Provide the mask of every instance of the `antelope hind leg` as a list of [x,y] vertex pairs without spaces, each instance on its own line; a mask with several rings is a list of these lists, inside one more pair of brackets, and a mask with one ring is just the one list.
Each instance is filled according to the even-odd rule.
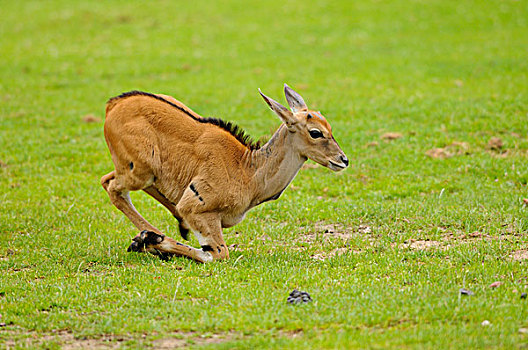
[[132,223],[140,230],[147,230],[156,232],[162,234],[157,228],[152,225],[137,212],[130,199],[129,192],[131,186],[127,186],[127,180],[131,181],[125,176],[118,176],[115,171],[114,171],[102,177],[101,184],[108,194],[113,205],[126,215]]
[[[133,240],[133,242],[126,251],[145,252],[150,252],[165,260],[169,258],[172,254],[161,252],[155,249],[148,249],[153,243],[156,244],[162,241],[164,236],[157,228],[153,226],[139,214],[131,202],[127,186],[123,185],[127,181],[127,176],[117,176],[115,170],[102,177],[101,184],[108,194],[112,203],[129,218],[134,225],[143,232],[152,232],[151,239],[147,239],[147,235],[143,234],[137,235]],[[143,242],[146,240],[145,245]],[[147,190],[146,192],[150,194]]]
[[179,225],[179,230],[180,234],[183,239],[188,240],[189,228],[185,227],[183,223],[183,220],[178,212],[174,203],[173,203],[164,195],[153,185],[149,187],[142,190],[148,194],[159,202],[169,210],[174,217],[178,221]]
[[173,256],[183,256],[202,263],[213,261],[213,256],[210,252],[195,248],[178,242],[167,236],[156,233],[156,232],[144,230],[138,235],[134,237],[133,242],[129,247],[127,251],[144,252],[148,252],[158,256],[163,260],[165,260]]

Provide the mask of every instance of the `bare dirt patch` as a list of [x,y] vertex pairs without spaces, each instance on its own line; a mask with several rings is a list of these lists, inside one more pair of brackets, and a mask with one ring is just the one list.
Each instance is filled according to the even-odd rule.
[[82,121],[86,123],[97,123],[101,122],[101,118],[98,117],[92,114],[89,114],[82,117]]
[[152,342],[153,348],[162,350],[180,348],[186,348],[190,345],[198,346],[212,344],[217,344],[230,341],[241,337],[240,334],[233,332],[218,334],[212,334],[200,335],[194,332],[190,332],[182,333],[178,332],[168,337],[157,339]]
[[372,231],[372,227],[365,225],[361,225],[357,227],[347,227],[340,223],[332,223],[318,222],[314,224],[313,228],[301,227],[301,231],[295,241],[295,243],[300,243],[302,247],[315,242],[343,242],[345,246],[325,251],[318,251],[310,256],[315,260],[324,261],[328,259],[350,253],[355,254],[360,254],[364,252],[358,249],[354,249],[346,242],[360,236],[369,235]]
[[[508,241],[518,241],[519,235],[514,233],[512,227],[505,227],[505,234],[495,235],[490,235],[482,232],[476,231],[469,233],[463,233],[457,231],[453,232],[445,230],[444,234],[437,240],[412,238],[399,245],[396,243],[392,244],[393,247],[398,247],[402,249],[425,250],[438,249],[446,250],[451,248],[453,244],[457,245],[480,241],[495,241],[499,240]],[[525,254],[527,255],[526,259],[528,259],[528,249]]]
[[511,258],[517,261],[523,261],[528,260],[528,249],[524,249],[526,250],[522,250],[514,251],[510,256]]
[[[137,340],[142,348],[167,349],[187,348],[191,345],[198,345],[216,344],[232,340],[242,338],[241,334],[233,332],[208,334],[201,334],[197,332],[174,332],[170,333],[165,337],[152,340],[152,336],[145,334],[135,336],[129,335],[122,336],[108,335],[103,335],[100,337],[76,337],[72,332],[64,330],[56,331],[42,334],[28,331],[17,330],[8,331],[12,335],[12,339],[7,340],[4,344],[7,349],[23,346],[30,348],[41,347],[46,344],[55,343],[59,345],[61,349],[69,350],[88,349],[101,349],[105,350],[122,348],[123,342]],[[23,334],[24,338],[20,339]]]
[[493,137],[488,141],[487,148],[494,151],[501,151],[504,145],[503,140],[497,137]]
[[329,240],[339,240],[346,241],[355,237],[356,233],[371,233],[371,228],[367,226],[359,226],[356,231],[353,228],[347,227],[340,223],[334,223],[316,222],[312,230],[305,227],[300,228],[301,232],[297,239],[297,242],[310,243],[320,240],[324,241]]
[[497,240],[514,241],[518,240],[521,235],[515,231],[512,227],[505,227],[504,233],[502,233],[499,235],[490,235],[479,231],[475,231],[470,233],[450,232],[446,232],[443,236],[442,241],[454,241],[467,242],[477,240],[483,240],[490,241]]
[[454,142],[442,148],[434,148],[429,150],[425,152],[426,155],[432,158],[444,159],[460,155],[469,154],[469,144],[465,142]]
[[415,250],[426,250],[435,248],[439,248],[443,246],[443,243],[438,241],[430,240],[419,240],[411,239],[407,242],[405,242],[399,246],[399,247],[403,249],[407,248]]
[[100,338],[76,338],[71,332],[63,330],[49,333],[41,334],[34,332],[29,332],[32,335],[23,339],[17,339],[20,334],[28,335],[28,332],[20,332],[18,331],[12,331],[13,339],[7,340],[4,344],[8,349],[16,347],[25,346],[29,348],[40,347],[45,344],[56,343],[60,345],[62,349],[70,350],[83,349],[116,349],[120,348],[122,342],[131,339],[131,337],[118,337],[105,335]]
[[381,139],[389,141],[398,139],[404,136],[400,133],[396,132],[387,132],[381,136]]
[[480,238],[481,239],[487,239],[491,240],[491,236],[482,233],[478,231],[474,231],[476,232],[468,233],[452,232],[448,232],[444,234],[442,239],[445,241],[460,241],[471,240]]
[[75,340],[71,342],[63,344],[61,349],[65,350],[90,349],[117,349],[121,348],[120,342],[112,341],[105,341],[98,339],[84,339],[82,340]]

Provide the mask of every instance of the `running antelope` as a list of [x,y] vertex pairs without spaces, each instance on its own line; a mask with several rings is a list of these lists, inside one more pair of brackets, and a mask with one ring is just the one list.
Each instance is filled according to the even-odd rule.
[[[291,111],[258,90],[270,108],[279,116],[283,123],[265,145],[261,146],[252,142],[237,126],[219,119],[201,117],[171,96],[134,91],[112,98],[107,102],[104,135],[116,169],[102,177],[101,183],[115,206],[124,213],[141,232],[134,239],[127,251],[149,252],[164,258],[171,256],[184,256],[200,262],[207,262],[230,257],[223,238],[222,229],[236,225],[243,220],[248,210],[264,202],[277,199],[293,179],[308,158],[334,171],[340,171],[348,166],[349,161],[332,135],[331,127],[321,113],[308,109],[302,97],[285,84],[284,92]],[[200,250],[181,243],[167,236],[144,219],[135,209],[128,192],[142,190],[154,198],[169,210],[178,221],[180,234],[185,240],[191,229],[201,246]]]

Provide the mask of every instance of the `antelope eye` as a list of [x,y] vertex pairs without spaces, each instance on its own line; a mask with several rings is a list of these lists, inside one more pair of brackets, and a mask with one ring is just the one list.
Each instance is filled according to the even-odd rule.
[[324,137],[323,133],[319,130],[317,129],[313,129],[309,131],[310,135],[313,139],[322,138]]

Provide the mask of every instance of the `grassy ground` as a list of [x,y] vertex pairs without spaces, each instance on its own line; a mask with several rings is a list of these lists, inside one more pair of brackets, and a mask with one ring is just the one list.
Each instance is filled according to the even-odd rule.
[[[180,2],[168,1],[135,2],[7,1],[1,3],[0,54],[0,324],[1,347],[121,347],[126,348],[191,346],[224,349],[241,348],[515,348],[528,346],[528,301],[519,297],[528,287],[527,189],[528,175],[528,8],[525,1],[413,1]],[[136,229],[110,204],[98,178],[113,169],[101,131],[105,100],[124,91],[136,89],[173,95],[204,116],[216,116],[235,122],[259,139],[279,124],[260,97],[257,88],[281,102],[283,81],[297,89],[314,108],[322,110],[334,127],[334,134],[351,160],[351,167],[338,175],[318,166],[303,170],[280,199],[252,210],[244,222],[224,233],[232,252],[230,261],[201,265],[180,258],[164,263],[153,256],[125,253]],[[132,196],[141,213],[174,237],[178,229],[168,213],[143,193]],[[313,303],[291,307],[285,300],[294,287],[311,293]],[[504,145],[493,149],[488,143],[494,136]],[[459,288],[469,288],[475,295],[461,297]],[[503,283],[495,289],[488,286],[497,280]],[[388,132],[400,134],[390,141]],[[82,121],[89,114],[94,122]]]

